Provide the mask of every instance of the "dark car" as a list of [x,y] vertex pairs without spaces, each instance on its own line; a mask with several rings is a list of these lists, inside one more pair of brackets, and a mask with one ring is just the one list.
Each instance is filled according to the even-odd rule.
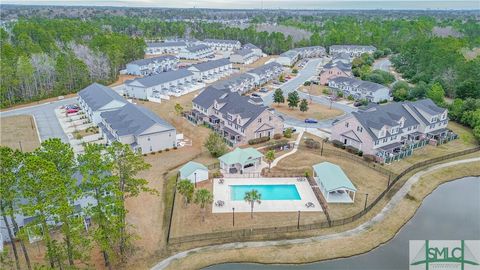
[[256,93],[252,93],[251,96],[258,97],[260,97],[260,95]]
[[308,118],[303,122],[307,123],[311,123],[314,124],[319,122],[315,119],[309,118]]
[[268,91],[268,89],[266,88],[261,88],[259,91],[263,93],[269,92]]

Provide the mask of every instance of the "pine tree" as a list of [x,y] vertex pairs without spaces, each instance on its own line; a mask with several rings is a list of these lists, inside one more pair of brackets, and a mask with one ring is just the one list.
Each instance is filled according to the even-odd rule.
[[293,91],[288,94],[287,100],[289,108],[294,108],[298,107],[299,102],[300,100],[299,95],[297,91]]

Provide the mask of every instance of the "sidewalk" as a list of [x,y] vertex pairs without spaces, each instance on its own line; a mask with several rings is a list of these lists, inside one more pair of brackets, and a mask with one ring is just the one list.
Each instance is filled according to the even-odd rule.
[[221,252],[230,249],[254,248],[272,246],[282,246],[294,244],[306,244],[314,242],[318,242],[329,239],[340,239],[346,237],[351,237],[372,229],[371,227],[387,218],[388,215],[396,209],[394,209],[411,189],[413,185],[419,181],[422,176],[437,170],[459,164],[480,161],[480,157],[474,158],[453,161],[433,166],[419,172],[412,176],[408,180],[395,194],[387,204],[376,216],[353,229],[339,233],[332,234],[307,238],[284,240],[267,241],[245,242],[237,242],[225,244],[195,248],[175,254],[163,260],[151,268],[151,270],[157,270],[164,269],[169,266],[172,261],[179,260],[186,257],[191,254],[202,252],[215,251]]

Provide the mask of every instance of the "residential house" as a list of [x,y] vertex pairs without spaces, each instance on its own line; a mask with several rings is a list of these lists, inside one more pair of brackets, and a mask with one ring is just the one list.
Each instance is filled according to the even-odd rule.
[[242,73],[242,74],[235,75],[228,78],[229,79],[219,81],[213,84],[212,87],[214,87],[218,89],[227,89],[232,92],[236,92],[240,94],[243,94],[255,88],[257,84],[256,83],[256,77],[251,75],[251,74],[246,73]]
[[248,43],[244,45],[243,44],[242,48],[249,49],[253,51],[254,53],[260,57],[264,56],[263,55],[263,53],[262,49],[259,48],[251,43]]
[[166,53],[174,54],[178,53],[182,50],[187,47],[187,43],[180,41],[177,41],[173,42],[159,42],[147,43],[147,47],[145,51],[145,53],[149,55],[156,54],[168,54]]
[[152,58],[142,59],[136,60],[131,62],[126,65],[127,74],[136,75],[141,75],[146,76],[159,73],[176,69],[178,62],[178,58],[174,56],[168,55],[164,55],[166,56],[161,56]]
[[190,88],[195,84],[194,75],[192,72],[186,69],[180,69],[178,70],[170,71],[129,81],[125,82],[125,92],[127,96],[139,99],[160,98],[171,95],[182,93]]
[[359,57],[361,54],[366,53],[372,54],[377,50],[376,47],[372,46],[354,45],[333,45],[329,47],[329,51],[330,55],[334,56],[341,53],[345,53],[349,55],[351,56],[349,57]]
[[326,52],[325,48],[321,46],[312,46],[308,47],[304,47],[292,49],[283,53],[278,57],[276,61],[282,65],[287,66],[293,66],[298,60],[306,58],[311,58],[325,56]]
[[262,137],[272,137],[276,134],[282,134],[283,130],[283,121],[273,110],[266,106],[254,104],[248,97],[242,96],[236,92],[231,92],[227,89],[220,89],[209,86],[192,100],[193,109],[188,119],[198,124],[207,124],[224,137],[227,142],[232,145],[239,145],[248,143],[249,140]]
[[356,100],[360,100],[364,99],[373,102],[380,102],[385,100],[390,101],[392,100],[390,93],[391,92],[389,88],[383,85],[377,83],[366,81],[360,80],[355,78],[345,77],[336,77],[328,81],[328,86],[332,88],[337,91],[342,93],[344,97],[352,96]]
[[[74,215],[81,217],[83,217],[83,222],[86,230],[90,224],[90,216],[86,215],[84,209],[90,206],[95,206],[97,203],[93,196],[87,193],[86,195],[76,199],[72,204],[74,211]],[[19,229],[21,229],[33,222],[38,223],[38,221],[34,216],[24,215],[21,210],[21,205],[26,203],[25,199],[20,199],[17,205],[15,205],[17,211],[15,212],[14,217],[16,223]],[[3,218],[0,221],[0,240],[7,242],[10,242],[11,240],[9,236],[7,227]],[[42,239],[32,231],[26,230],[28,239],[31,244]],[[8,227],[10,227],[10,230],[16,237],[18,233],[15,229],[12,223],[12,219],[8,216],[7,217]],[[83,177],[79,172],[75,172],[73,176],[77,181],[77,185],[81,185]],[[47,218],[47,224],[53,226],[61,224],[55,222],[55,220],[53,216]],[[41,227],[41,225],[37,224],[35,226]]]
[[351,64],[353,59],[349,54],[345,53],[337,53],[339,54],[335,54],[332,58],[332,62],[334,63],[341,62],[344,64]]
[[144,154],[155,152],[171,148],[176,147],[176,131],[174,127],[146,108],[129,103],[118,110],[105,112],[101,113],[102,122],[99,125],[102,136],[106,139],[108,144],[117,141],[131,146],[133,150],[137,151]]
[[202,43],[210,47],[214,50],[219,51],[231,51],[235,50],[240,49],[241,45],[240,41],[236,40],[232,40],[214,39],[205,39],[200,43]]
[[332,61],[324,65],[319,77],[320,77],[320,84],[325,85],[327,85],[329,81],[330,80],[334,78],[341,77],[351,77],[352,75],[352,66],[341,61],[335,62]]
[[234,63],[243,64],[250,64],[254,62],[260,58],[252,49],[244,48],[240,48],[242,49],[235,50],[230,56],[230,61]]
[[278,63],[284,66],[293,66],[299,59],[300,61],[300,52],[296,50],[291,50],[284,52],[281,54],[279,56],[276,60]]
[[128,103],[125,99],[116,92],[110,88],[97,83],[94,83],[78,92],[78,103],[80,107],[87,117],[95,124],[101,123],[101,119],[100,115],[102,112],[116,110],[124,106]]
[[388,163],[396,159],[411,155],[414,149],[423,146],[428,143],[434,142],[441,142],[457,137],[446,128],[448,123],[447,109],[439,107],[433,103],[429,98],[412,102],[396,102],[383,105],[372,104],[366,109],[351,113],[348,117],[334,123],[331,134],[331,139],[335,140],[362,151],[365,154],[374,155],[381,161]]
[[246,73],[251,75],[255,78],[255,82],[256,86],[259,86],[264,84],[270,81],[278,78],[282,74],[284,70],[282,65],[276,62],[271,62],[249,71]]
[[225,76],[229,75],[233,72],[233,68],[232,64],[229,60],[225,58],[221,58],[221,59],[204,62],[192,65],[187,69],[192,72],[195,80],[199,82],[202,82],[206,80],[210,81],[217,80]]
[[186,47],[183,49],[178,53],[178,57],[182,59],[196,60],[206,58],[210,58],[214,56],[214,51],[208,46],[203,44],[199,44],[199,45],[190,46]]

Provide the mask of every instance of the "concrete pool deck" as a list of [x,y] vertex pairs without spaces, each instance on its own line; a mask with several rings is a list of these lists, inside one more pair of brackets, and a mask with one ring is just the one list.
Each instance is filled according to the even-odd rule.
[[[301,198],[300,200],[261,200],[260,204],[255,203],[254,208],[254,212],[294,212],[299,211],[306,212],[323,211],[311,187],[307,180],[302,181],[298,181],[297,178],[223,178],[225,180],[221,185],[219,179],[213,179],[213,186],[214,202],[212,205],[212,213],[231,213],[234,206],[236,212],[250,212],[251,208],[250,204],[242,200],[234,201],[231,198],[231,185],[295,185]],[[218,206],[214,204],[218,201],[224,201],[224,206]],[[310,202],[316,206],[308,208],[304,205]]]

